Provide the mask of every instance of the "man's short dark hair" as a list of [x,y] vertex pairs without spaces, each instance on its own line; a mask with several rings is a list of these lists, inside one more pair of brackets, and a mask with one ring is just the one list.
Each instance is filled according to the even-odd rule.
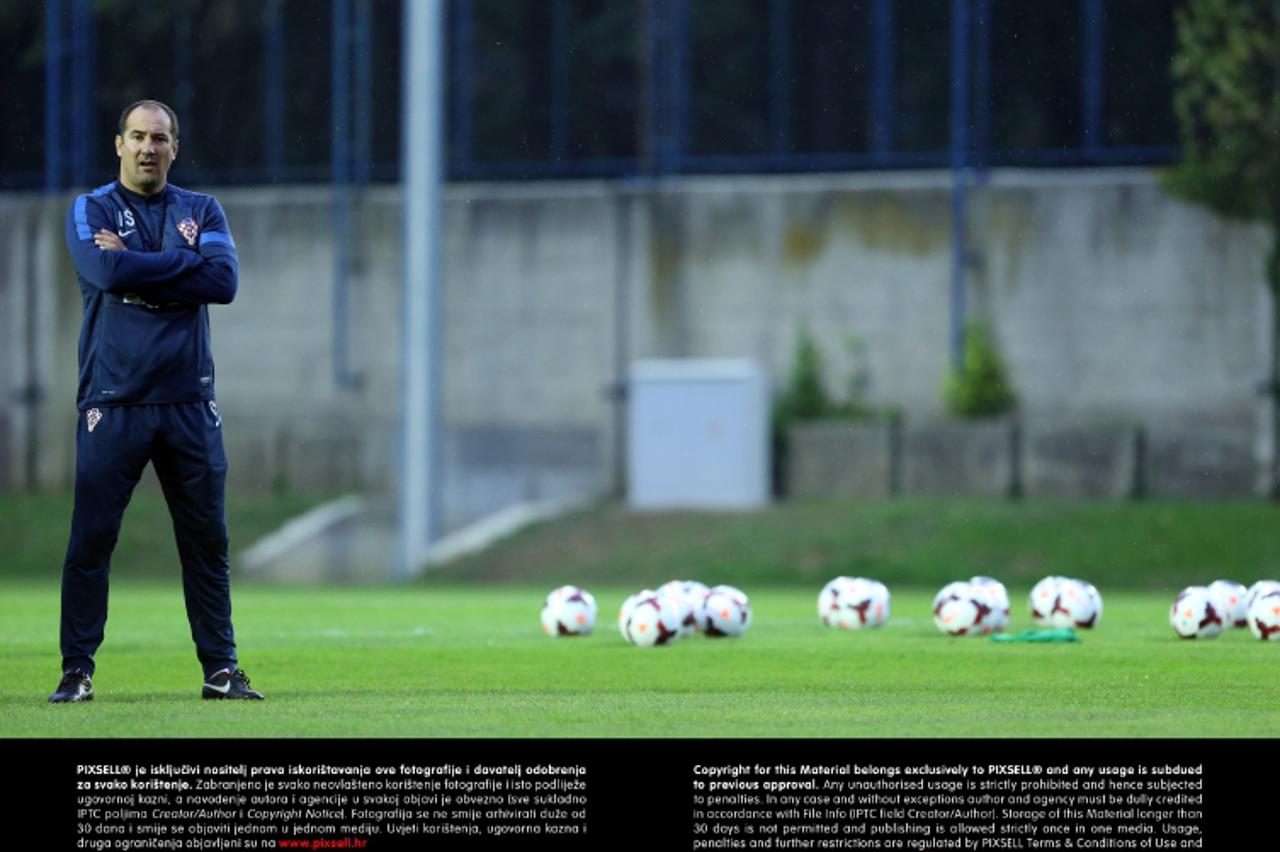
[[134,110],[145,107],[164,111],[170,120],[173,139],[178,139],[178,120],[175,112],[167,105],[162,102],[151,99],[144,99],[133,102],[125,108],[120,117],[118,125],[118,133],[123,137],[128,118]]

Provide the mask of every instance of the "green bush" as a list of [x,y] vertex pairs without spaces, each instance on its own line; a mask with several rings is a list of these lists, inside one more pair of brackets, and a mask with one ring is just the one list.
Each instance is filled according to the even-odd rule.
[[1016,395],[1011,386],[1003,360],[995,346],[991,331],[985,323],[973,321],[966,325],[961,369],[949,371],[944,387],[944,398],[948,412],[958,417],[971,418],[994,416],[1013,410],[1016,405]]
[[825,389],[823,357],[807,327],[802,326],[798,331],[788,383],[774,398],[771,421],[771,434],[773,469],[772,474],[774,494],[784,495],[785,470],[790,455],[786,435],[788,428],[797,421],[820,419],[829,415],[834,407]]
[[824,359],[808,329],[802,327],[799,331],[793,356],[789,382],[777,402],[777,413],[784,421],[820,419],[830,414],[833,409],[833,404],[825,389],[824,378]]
[[775,397],[772,414],[772,438],[774,469],[774,492],[781,496],[783,492],[782,484],[788,457],[787,430],[797,422],[828,419],[863,420],[875,418],[901,419],[901,411],[896,407],[875,407],[867,401],[870,378],[866,341],[856,335],[845,334],[844,342],[852,367],[843,399],[833,399],[826,390],[824,357],[807,327],[801,326],[798,331],[788,382]]

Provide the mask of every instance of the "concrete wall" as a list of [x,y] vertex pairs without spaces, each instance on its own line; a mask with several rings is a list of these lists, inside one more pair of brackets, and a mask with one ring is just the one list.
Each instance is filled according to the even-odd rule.
[[[752,357],[762,362],[778,387],[785,381],[798,328],[806,324],[824,349],[832,392],[839,392],[855,366],[842,340],[852,334],[864,341],[870,399],[917,418],[938,418],[948,353],[950,227],[948,175],[935,173],[680,179],[651,184],[452,185],[446,203],[444,318],[446,502],[456,520],[513,497],[558,497],[610,487],[619,468],[616,415],[605,391],[632,357]],[[1055,422],[1144,425],[1155,448],[1202,434],[1250,454],[1258,437],[1255,386],[1267,373],[1269,300],[1260,273],[1266,238],[1262,228],[1228,223],[1168,197],[1147,171],[1010,172],[997,172],[971,195],[970,311],[991,321],[1026,416]],[[235,487],[390,490],[394,479],[401,329],[401,212],[395,187],[372,190],[359,202],[348,317],[353,385],[335,381],[330,196],[324,187],[221,190],[242,260],[241,291],[234,305],[212,309],[219,401],[225,417]],[[70,483],[78,296],[61,237],[67,198],[0,195],[0,461],[0,487],[57,487]]]
[[1232,442],[1213,430],[1181,435],[1167,432],[1153,437],[1144,426],[1077,425],[1070,422],[1005,417],[970,421],[821,421],[798,424],[789,430],[789,463],[786,470],[785,493],[797,497],[830,496],[879,497],[903,495],[959,496],[968,495],[1109,499],[1116,500],[1150,497],[1188,497],[1233,498],[1255,492],[1259,466],[1246,441]]
[[[1201,210],[1170,199],[1147,172],[999,172],[971,197],[970,238],[975,260],[968,279],[971,314],[990,320],[1026,410],[1066,416],[1149,421],[1186,417],[1252,423],[1252,386],[1266,375],[1268,302],[1261,267],[1266,240],[1261,228],[1228,224]],[[840,339],[850,333],[866,341],[873,401],[929,417],[942,413],[940,388],[947,363],[950,259],[948,182],[943,174],[692,181],[646,207],[651,266],[638,291],[636,348],[640,354],[755,355],[785,377],[798,322],[808,324],[828,355],[832,390],[838,392],[852,366]]]
[[67,199],[50,200],[32,196],[0,194],[0,238],[6,247],[0,255],[0,460],[0,487],[68,487],[71,481],[70,456],[74,448],[76,372],[76,343],[80,320],[80,297],[62,235]]

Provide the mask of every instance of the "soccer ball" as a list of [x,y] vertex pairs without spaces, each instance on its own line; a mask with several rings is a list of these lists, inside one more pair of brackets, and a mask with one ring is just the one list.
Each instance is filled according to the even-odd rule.
[[1044,577],[1033,587],[1029,601],[1033,620],[1039,625],[1057,628],[1090,628],[1096,625],[1101,609],[1101,597],[1091,585],[1075,579],[1057,576]]
[[619,630],[624,639],[630,640],[626,631],[626,626],[627,620],[632,610],[640,601],[657,595],[657,591],[650,589],[645,589],[626,598],[620,607],[618,616]]
[[1170,610],[1170,622],[1176,634],[1183,639],[1210,638],[1218,636],[1224,630],[1224,621],[1208,588],[1203,586],[1193,586],[1185,589],[1177,596]]
[[1230,580],[1216,580],[1208,586],[1209,592],[1215,603],[1216,609],[1222,616],[1227,627],[1244,628],[1247,624],[1247,609],[1245,599],[1248,592],[1243,585]]
[[670,597],[651,593],[647,595],[632,596],[636,600],[628,599],[632,605],[623,607],[623,615],[620,619],[620,628],[624,637],[633,645],[648,647],[670,645],[680,638],[680,612]]
[[886,586],[878,581],[861,578],[842,577],[831,580],[818,595],[818,614],[825,625],[848,630],[882,626],[889,618],[890,595]]
[[1101,599],[1095,590],[1090,594],[1089,584],[1074,578],[1063,578],[1059,584],[1059,597],[1051,616],[1051,623],[1056,627],[1067,627],[1090,628],[1095,626],[1099,614],[1095,603]]
[[731,586],[721,585],[712,588],[703,603],[703,613],[706,625],[705,636],[716,638],[741,636],[751,624],[752,615],[747,596],[741,590]]
[[851,587],[850,599],[846,603],[847,608],[857,616],[850,619],[850,629],[858,629],[864,627],[881,627],[887,622],[890,612],[890,595],[886,586],[877,580],[856,578]]
[[693,604],[683,590],[669,591],[665,592],[659,589],[659,597],[662,602],[674,610],[681,638],[694,634],[697,630],[698,620],[695,613]]
[[993,631],[1001,631],[1009,626],[1011,610],[1008,594],[1004,585],[993,578],[985,576],[976,576],[970,579],[970,587],[975,594],[982,596],[991,608],[990,618]]
[[1263,640],[1280,641],[1280,588],[1258,595],[1253,601],[1247,613],[1247,623],[1254,636]]
[[547,595],[541,614],[541,621],[544,631],[550,636],[576,636],[587,635],[594,629],[597,618],[597,605],[593,596],[585,590],[571,585],[565,585],[554,590]]
[[710,593],[710,588],[698,581],[683,581],[684,588],[686,597],[689,601],[692,608],[695,632],[705,633],[707,626],[706,615],[704,605],[706,599]]
[[939,604],[949,597],[959,594],[968,594],[971,584],[966,581],[954,581],[945,585],[935,596],[932,606],[936,610]]
[[993,610],[985,593],[977,590],[969,583],[955,582],[947,585],[935,598],[933,620],[938,629],[950,635],[986,635],[996,630],[992,616]]
[[1280,582],[1273,580],[1261,580],[1254,583],[1248,590],[1245,597],[1245,604],[1246,612],[1251,608],[1254,601],[1260,596],[1275,591],[1280,591]]
[[1049,576],[1040,580],[1033,586],[1029,598],[1029,607],[1032,618],[1035,623],[1042,626],[1051,626],[1052,615],[1058,599],[1059,585],[1064,578],[1056,576]]
[[845,627],[841,622],[844,617],[843,603],[849,596],[849,587],[854,579],[844,576],[839,576],[828,582],[819,593],[817,601],[817,610],[819,618],[828,627]]
[[669,599],[680,609],[680,631],[683,638],[705,629],[702,617],[702,604],[709,591],[705,585],[695,581],[686,581],[672,580],[659,587],[656,593]]

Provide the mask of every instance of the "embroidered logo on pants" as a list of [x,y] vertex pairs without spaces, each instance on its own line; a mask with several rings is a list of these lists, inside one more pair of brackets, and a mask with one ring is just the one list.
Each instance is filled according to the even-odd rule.
[[214,425],[216,429],[221,426],[221,419],[216,405],[214,401],[210,400],[208,403],[209,408],[214,418]]
[[102,415],[101,411],[97,408],[89,409],[86,415],[87,428],[90,433],[93,432],[96,426],[101,419]]

